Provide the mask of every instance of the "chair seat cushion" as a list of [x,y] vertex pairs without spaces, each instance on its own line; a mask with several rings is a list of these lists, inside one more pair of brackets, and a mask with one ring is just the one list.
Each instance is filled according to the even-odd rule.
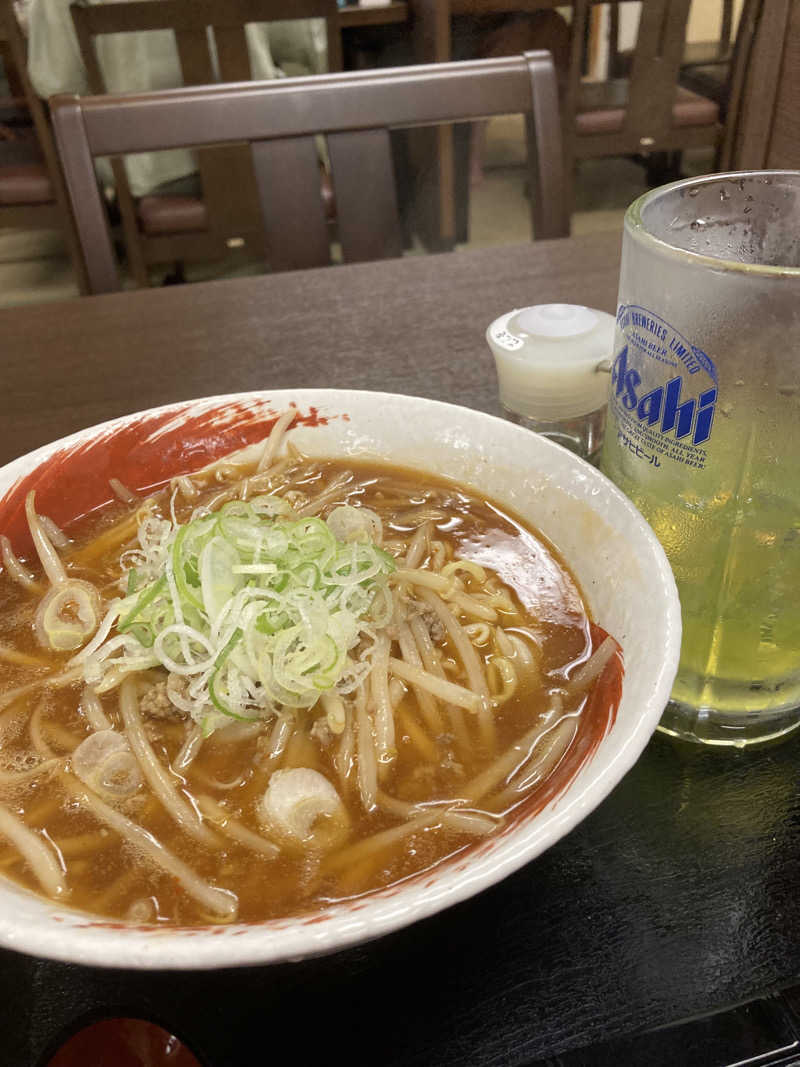
[[138,203],[138,215],[143,232],[148,235],[180,234],[207,231],[208,219],[206,207],[202,199],[196,197],[164,196],[144,196]]
[[[616,133],[623,129],[627,103],[628,83],[624,79],[606,82],[588,83],[582,86],[579,107],[575,122],[577,133],[583,135]],[[712,125],[718,121],[719,108],[716,102],[682,87],[678,87],[672,110],[672,122],[675,127],[690,127]]]
[[46,167],[38,163],[13,163],[6,165],[0,165],[0,205],[28,205],[52,202],[56,197]]
[[[138,201],[138,216],[143,231],[147,236],[152,236],[206,231],[208,227],[208,216],[206,206],[202,199],[194,197],[160,196],[145,196]],[[335,199],[330,177],[323,171],[321,177],[321,194],[326,218],[331,221],[336,215]]]
[[724,64],[709,64],[689,67],[681,71],[680,80],[682,87],[717,103],[723,113],[727,102],[729,75],[729,66]]

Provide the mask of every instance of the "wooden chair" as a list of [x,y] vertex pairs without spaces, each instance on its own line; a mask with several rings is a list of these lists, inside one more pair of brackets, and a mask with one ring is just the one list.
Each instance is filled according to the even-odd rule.
[[800,0],[745,0],[735,47],[728,117],[720,164],[721,170],[760,169],[800,169]]
[[[573,0],[569,39],[568,71],[562,96],[564,163],[567,205],[571,211],[574,169],[580,159],[608,156],[649,155],[720,143],[722,132],[717,103],[678,86],[691,0],[644,0],[642,4],[637,40],[629,77],[596,82],[584,82],[585,52],[591,9],[600,0]],[[557,7],[557,0],[474,0],[415,0],[418,52],[435,61],[449,58],[451,16],[546,11]],[[452,140],[439,145],[442,172],[440,213],[455,228],[455,202],[451,193],[455,168]]]
[[[729,61],[734,41],[735,5],[734,0],[721,0],[719,33],[716,39],[696,42],[685,42],[683,52],[681,66],[681,78],[687,72],[693,69],[725,64]],[[608,31],[609,47],[608,73],[610,77],[623,77],[629,75],[632,52],[619,50],[619,1],[609,4],[609,27]]]
[[393,129],[521,113],[527,118],[532,237],[564,236],[568,228],[562,202],[561,148],[555,75],[550,55],[541,52],[513,58],[317,76],[246,85],[192,88],[137,95],[80,98],[65,95],[52,101],[56,136],[93,293],[119,289],[120,280],[93,166],[95,157],[189,146],[250,143],[266,233],[266,249],[272,269],[298,269],[330,263],[329,237],[319,192],[316,134],[326,136],[338,213],[338,236],[346,262],[400,256],[402,247],[389,137]]
[[[499,56],[546,49],[553,56],[559,86],[566,74],[566,62],[569,52],[567,27],[564,41],[557,31],[563,20],[553,9],[555,4],[550,0],[445,0],[412,0],[414,51],[421,62],[449,62],[455,59],[495,58]],[[468,240],[469,186],[471,139],[475,138],[480,127],[443,127],[417,138],[415,149],[417,166],[423,176],[423,185],[415,191],[426,212],[421,220],[426,245],[447,248]],[[454,40],[454,20],[483,26],[487,19],[493,22],[505,15],[514,16],[519,26],[519,33],[509,32],[506,41],[498,31],[468,40]],[[530,27],[523,20],[529,14],[542,21]],[[552,32],[552,23],[556,23],[556,34]]]
[[16,96],[5,109],[9,120],[6,137],[0,139],[0,227],[31,230],[48,229],[61,231],[76,272],[79,291],[86,292],[86,280],[64,182],[46,107],[34,92],[27,73],[27,48],[13,8],[12,0],[0,0],[0,31],[4,46],[3,54],[10,73],[9,83]]
[[[97,95],[108,92],[96,50],[97,37],[110,34],[168,30],[174,31],[183,84],[187,86],[250,81],[252,74],[245,33],[247,23],[316,18],[326,19],[329,69],[341,68],[341,46],[336,0],[125,0],[121,2],[71,6],[71,11],[91,91]],[[149,285],[149,266],[157,264],[220,260],[237,248],[246,254],[262,248],[263,238],[256,185],[249,154],[244,146],[230,146],[220,150],[206,150],[196,153],[202,196],[147,195],[135,201],[121,159],[111,161],[129,267],[139,286]]]
[[[722,137],[718,103],[678,85],[691,0],[643,0],[636,45],[628,78],[586,83],[582,79],[583,46],[592,0],[575,0],[572,10],[570,74],[564,104],[565,177],[570,186],[577,161],[590,158],[678,152],[693,147],[717,147]],[[573,202],[570,189],[567,202]]]
[[735,40],[734,27],[735,23],[734,0],[722,0],[718,40],[687,43],[684,53],[679,79],[680,85],[717,102],[720,108],[720,117],[725,121],[731,72],[731,62]]

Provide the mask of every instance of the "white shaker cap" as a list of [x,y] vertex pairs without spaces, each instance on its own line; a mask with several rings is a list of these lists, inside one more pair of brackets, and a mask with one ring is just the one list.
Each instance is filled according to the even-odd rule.
[[615,318],[608,313],[578,305],[562,304],[545,304],[515,310],[500,317],[489,326],[486,337],[496,361],[501,402],[506,409],[523,416],[544,422],[555,422],[576,418],[602,408],[607,402],[610,363],[613,350]]

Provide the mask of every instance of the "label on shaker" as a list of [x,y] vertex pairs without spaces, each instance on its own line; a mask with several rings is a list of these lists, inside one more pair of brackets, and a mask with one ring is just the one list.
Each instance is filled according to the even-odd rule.
[[707,459],[706,446],[712,435],[718,389],[717,372],[711,359],[655,313],[636,305],[620,305],[617,315],[617,352],[614,360],[608,406],[615,419],[619,445],[657,469],[666,458],[692,468],[704,469]]
[[506,329],[495,322],[490,328],[491,336],[494,341],[503,348],[509,351],[514,351],[518,350],[524,346],[524,339],[511,333]]

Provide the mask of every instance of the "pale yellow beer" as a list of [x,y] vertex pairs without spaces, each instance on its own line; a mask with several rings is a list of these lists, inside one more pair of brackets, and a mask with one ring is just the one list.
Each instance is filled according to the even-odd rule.
[[726,714],[749,714],[795,708],[800,702],[800,503],[797,482],[792,486],[743,485],[737,474],[734,451],[728,454],[729,479],[709,496],[675,483],[660,501],[643,491],[634,479],[627,477],[619,443],[608,437],[602,467],[634,501],[650,523],[666,551],[676,578],[682,605],[683,636],[681,661],[672,697],[691,708],[707,708]]

